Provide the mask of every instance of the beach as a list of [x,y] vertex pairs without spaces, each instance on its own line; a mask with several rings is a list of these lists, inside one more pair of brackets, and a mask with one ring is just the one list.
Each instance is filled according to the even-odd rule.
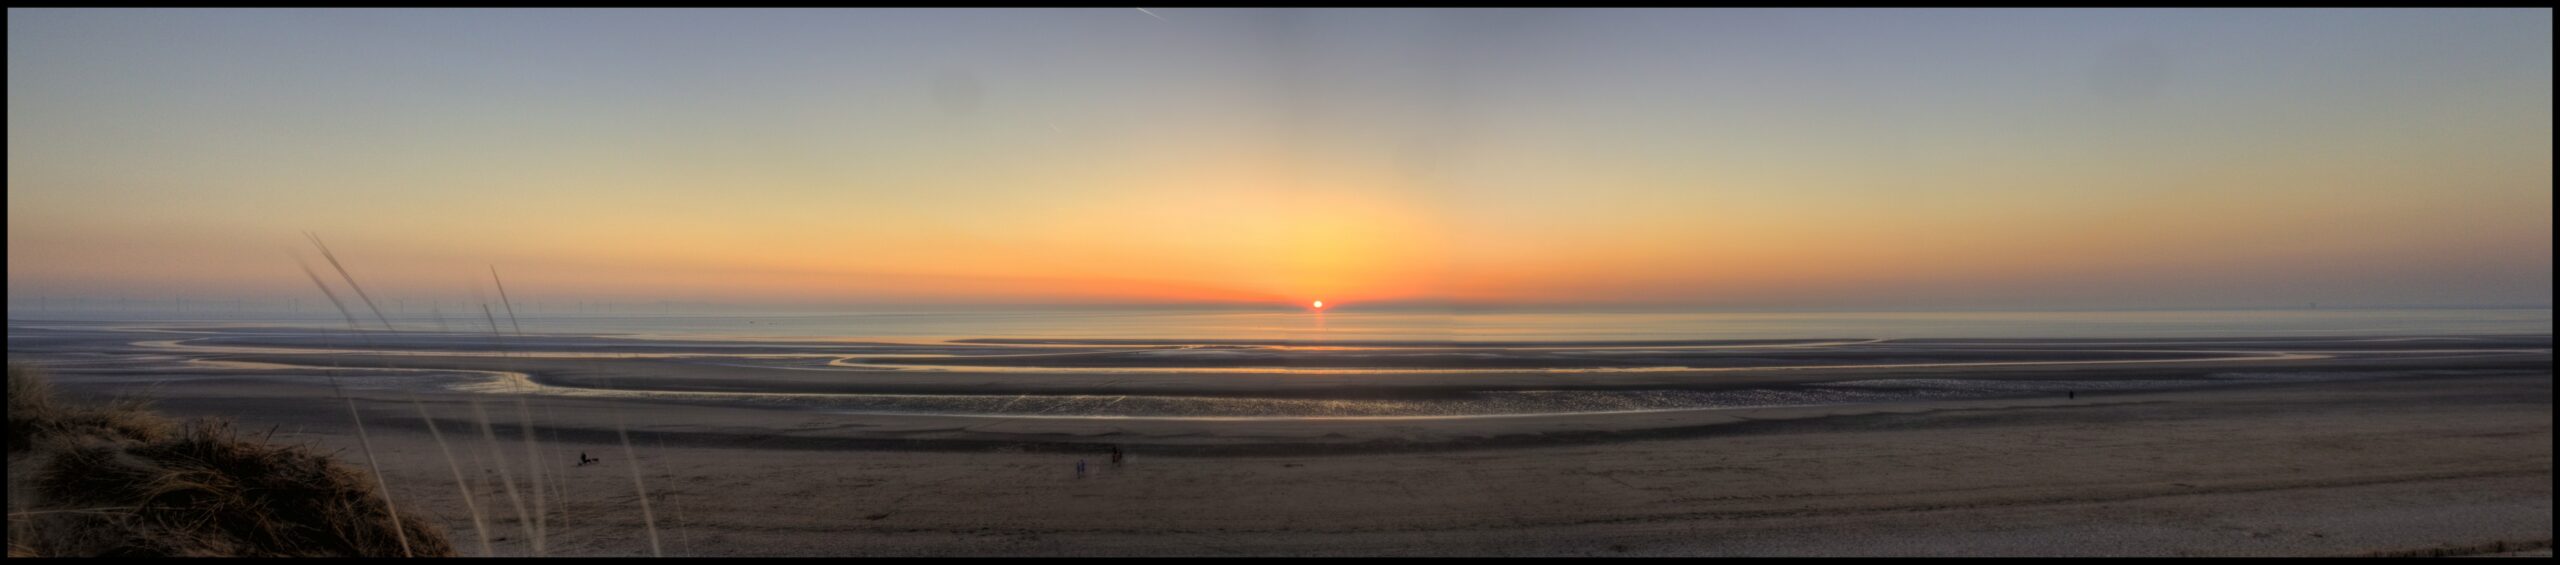
[[[2364,341],[2397,354],[2354,361],[2338,343],[2294,344],[2333,352],[2328,358],[2259,361],[1777,370],[1723,374],[1709,389],[1786,387],[1791,383],[2083,382],[2071,391],[1873,398],[1827,405],[1451,417],[1140,417],[882,413],[676,395],[493,394],[484,388],[351,386],[398,504],[442,520],[459,546],[478,553],[473,523],[427,422],[453,444],[498,555],[534,552],[514,503],[542,516],[543,555],[2359,555],[2398,552],[2490,553],[2548,547],[2551,528],[2551,397],[2548,337],[2489,338],[2506,352],[2434,344],[2435,354],[2412,354],[2411,340]],[[296,370],[194,369],[194,377],[106,378],[118,369],[75,369],[59,381],[73,395],[149,394],[167,414],[227,417],[274,439],[353,451],[356,439],[328,384]],[[1678,387],[1682,371],[1414,376],[1346,399],[1414,394],[1466,377],[1474,388]],[[624,359],[591,372],[632,375],[621,388],[675,390],[746,367],[683,369],[685,361]],[[950,390],[1020,385],[1027,378],[1082,393],[1105,375],[992,373],[937,375]],[[400,366],[469,368],[492,362],[542,376],[541,359],[415,355]],[[518,426],[531,415],[544,468],[528,467]],[[1204,394],[1166,380],[1113,383],[1123,395],[1157,382],[1162,395]],[[2103,383],[2172,383],[2260,376],[2208,386],[2107,387]],[[1225,390],[1296,390],[1264,375]],[[577,387],[582,374],[561,367],[542,386]],[[331,355],[352,368],[402,356]],[[275,352],[218,355],[279,361]],[[1126,449],[1128,461],[1112,466],[1109,447]],[[540,511],[530,484],[544,476]]]

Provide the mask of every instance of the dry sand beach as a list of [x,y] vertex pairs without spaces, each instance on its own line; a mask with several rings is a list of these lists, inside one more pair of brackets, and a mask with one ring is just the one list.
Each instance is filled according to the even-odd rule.
[[[389,342],[378,356],[267,342],[265,351],[190,350],[123,331],[13,328],[13,358],[50,363],[65,391],[96,397],[146,393],[170,414],[225,416],[280,440],[353,451],[353,431],[310,366],[521,370],[545,393],[527,395],[544,456],[543,553],[557,555],[647,555],[655,552],[670,555],[2355,555],[2398,552],[2471,554],[2548,548],[2551,529],[2551,393],[2548,336],[2143,344],[2010,340],[2003,349],[2264,350],[2262,355],[2167,362],[2043,359],[2042,364],[1696,371],[1223,375],[987,371],[814,371],[791,359],[703,365],[703,356],[576,358],[576,345],[554,346],[561,357],[442,355]],[[898,392],[1263,397],[1305,400],[1317,390],[1351,390],[1333,403],[1504,390],[1828,391],[1847,381],[1917,389],[1967,382],[1967,394],[1839,397],[1824,405],[1749,405],[1632,411],[1484,413],[1466,417],[1113,416],[1112,409],[1060,403],[1046,413],[889,413],[784,397],[765,400],[682,393],[713,383],[816,395]],[[469,512],[418,412],[422,407],[459,446],[497,554],[533,551],[512,504],[533,508],[515,400],[484,374],[343,370],[366,417],[382,467],[402,508],[440,519],[466,553],[477,553]],[[480,436],[474,402],[495,416],[499,454]],[[651,510],[645,517],[633,483],[632,454]],[[1115,467],[1106,453],[1116,444],[1131,456]],[[1953,355],[1910,351],[1892,361]]]

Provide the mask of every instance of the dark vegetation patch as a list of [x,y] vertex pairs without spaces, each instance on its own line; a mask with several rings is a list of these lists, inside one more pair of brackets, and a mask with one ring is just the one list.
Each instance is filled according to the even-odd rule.
[[9,556],[455,556],[447,536],[429,520],[405,514],[395,520],[370,473],[306,446],[274,444],[237,433],[227,421],[206,419],[175,424],[149,411],[144,403],[126,399],[93,406],[60,401],[37,373],[14,364],[8,368],[10,510]]

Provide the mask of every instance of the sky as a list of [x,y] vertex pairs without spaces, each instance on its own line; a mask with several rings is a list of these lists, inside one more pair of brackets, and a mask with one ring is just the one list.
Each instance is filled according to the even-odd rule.
[[1477,305],[1787,309],[2007,309],[2550,305],[2552,294],[2552,17],[2551,10],[1243,10],[1165,8],[904,10],[8,10],[8,292],[11,302],[126,296],[263,299],[316,294],[295,260],[324,265],[303,234],[316,232],[376,296],[458,299],[485,291],[490,267],[506,273],[509,291],[549,298],[778,304]]

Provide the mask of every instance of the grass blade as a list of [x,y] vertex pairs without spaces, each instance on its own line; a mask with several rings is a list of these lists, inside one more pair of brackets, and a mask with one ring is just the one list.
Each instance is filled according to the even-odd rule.
[[493,265],[489,268],[500,295],[502,304],[509,313],[511,325],[514,329],[515,334],[521,337],[523,333],[515,313],[512,308],[511,300],[508,296],[502,280]]
[[481,547],[483,557],[495,555],[488,533],[483,512],[479,508],[468,484],[460,470],[456,459],[431,417],[421,403],[413,396],[411,400],[445,458],[467,510],[471,516],[474,529]]
[[306,237],[319,249],[325,258],[357,294],[360,298],[377,317],[387,331],[397,332],[376,304],[335,257],[316,234],[311,232],[305,232]]
[[511,465],[504,455],[505,448],[495,437],[493,427],[483,405],[476,400],[471,403],[481,429],[490,447],[494,465],[498,469],[505,492],[519,517],[519,525],[529,543],[535,536],[532,515],[528,513],[512,477]]

